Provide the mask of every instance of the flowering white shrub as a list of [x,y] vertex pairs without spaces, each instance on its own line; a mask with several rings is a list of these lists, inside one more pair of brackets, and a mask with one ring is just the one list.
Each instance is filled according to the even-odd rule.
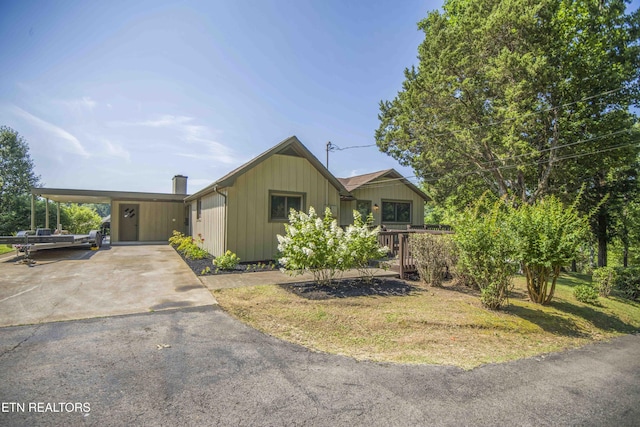
[[311,271],[316,282],[329,285],[338,272],[342,272],[350,268],[363,269],[367,267],[370,260],[383,257],[388,249],[379,247],[377,241],[378,229],[370,230],[367,224],[362,219],[360,214],[354,211],[354,225],[348,227],[346,231],[342,230],[332,216],[329,207],[325,211],[324,219],[319,218],[312,206],[307,214],[301,211],[291,210],[289,217],[289,224],[285,224],[286,236],[278,235],[278,249],[281,254],[279,261],[285,271],[291,274],[301,274],[305,271]]
[[389,250],[387,247],[381,247],[378,242],[378,235],[380,227],[372,228],[373,219],[373,215],[369,214],[364,222],[361,213],[355,210],[353,211],[354,223],[346,228],[345,237],[348,253],[347,257],[350,261],[350,268],[354,268],[358,269],[362,277],[369,280],[373,277],[369,267],[370,261],[385,258]]

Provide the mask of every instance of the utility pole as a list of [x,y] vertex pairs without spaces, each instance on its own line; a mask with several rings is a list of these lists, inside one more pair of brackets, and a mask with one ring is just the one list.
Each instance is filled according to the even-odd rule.
[[[329,169],[329,152],[334,150],[337,146],[333,145],[329,140],[326,145],[326,167],[328,171]],[[325,199],[325,208],[330,206],[329,201],[329,182],[330,181],[326,180]]]
[[337,147],[330,142],[332,141],[328,141],[326,145],[326,165],[327,171],[329,168],[329,153],[330,151],[334,151]]

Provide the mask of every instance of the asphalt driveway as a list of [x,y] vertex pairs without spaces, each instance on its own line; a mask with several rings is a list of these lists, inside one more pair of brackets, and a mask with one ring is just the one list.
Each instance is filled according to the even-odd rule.
[[32,266],[15,263],[14,256],[10,254],[0,258],[0,326],[17,325],[148,312],[176,308],[193,307],[216,304],[215,299],[169,245],[107,246],[97,251],[78,248],[48,250],[32,253],[36,264]]
[[17,327],[0,328],[0,400],[5,410],[0,411],[0,425],[22,426],[139,425],[194,426],[209,425],[232,426],[484,426],[633,426],[640,418],[640,336],[634,335],[576,350],[509,363],[484,366],[467,372],[452,367],[399,365],[358,362],[350,358],[316,353],[265,335],[234,320],[216,306],[135,315]]

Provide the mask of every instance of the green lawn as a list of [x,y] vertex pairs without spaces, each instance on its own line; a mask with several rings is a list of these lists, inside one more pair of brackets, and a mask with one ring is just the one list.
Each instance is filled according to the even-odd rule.
[[12,252],[15,250],[9,245],[0,245],[0,255],[10,252]]
[[600,299],[598,307],[577,302],[572,293],[573,286],[590,282],[590,277],[566,274],[560,277],[553,302],[547,307],[528,302],[524,278],[518,277],[508,305],[503,311],[490,311],[480,305],[478,293],[465,287],[446,284],[440,288],[431,288],[416,282],[406,282],[414,288],[405,296],[367,296],[332,298],[319,300],[308,299],[291,292],[287,287],[271,285],[213,291],[223,310],[251,326],[273,336],[319,351],[349,356],[363,360],[454,365],[468,369],[487,363],[502,362],[581,346],[591,342],[640,331],[640,304],[614,296]]

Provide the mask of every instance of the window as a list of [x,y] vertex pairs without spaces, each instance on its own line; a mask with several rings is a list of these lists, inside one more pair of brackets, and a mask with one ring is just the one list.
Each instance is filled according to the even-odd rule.
[[382,201],[382,222],[402,223],[411,224],[411,202],[407,201]]
[[284,222],[288,220],[289,213],[292,208],[298,211],[304,210],[304,193],[280,193],[270,192],[269,221],[276,222]]
[[197,214],[196,216],[197,220],[200,220],[202,215],[202,201],[199,197],[197,200],[196,207]]
[[357,200],[356,205],[356,209],[362,216],[364,221],[366,218],[372,211],[372,202],[369,200]]

